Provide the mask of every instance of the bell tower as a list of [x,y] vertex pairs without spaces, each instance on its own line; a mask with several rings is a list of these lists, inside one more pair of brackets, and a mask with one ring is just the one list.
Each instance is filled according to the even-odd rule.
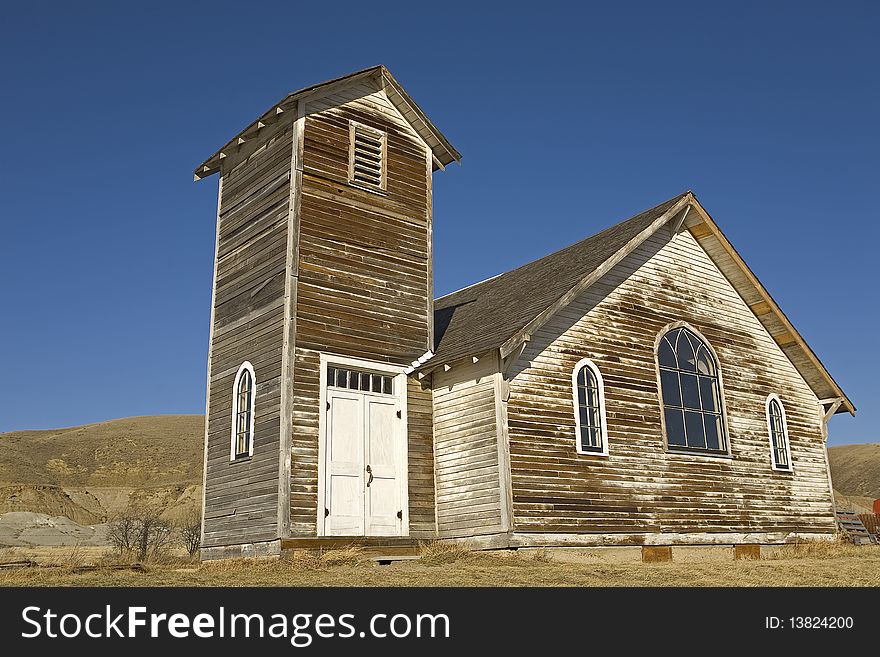
[[[331,530],[334,510],[347,506],[346,518],[357,517],[359,503],[367,505],[365,526],[409,536],[433,536],[433,488],[426,490],[425,470],[432,470],[430,393],[402,372],[433,349],[432,228],[432,174],[461,157],[384,67],[378,66],[288,95],[202,164],[195,172],[197,180],[219,172],[220,183],[207,389],[203,557],[277,553],[284,538],[324,535]],[[361,395],[393,394],[398,423],[371,447],[370,437],[380,431],[362,419],[366,467],[356,477],[333,479],[327,396],[337,387],[336,371]],[[372,484],[380,457],[369,454],[381,447],[390,454],[387,481]],[[384,410],[378,402],[363,407]]]

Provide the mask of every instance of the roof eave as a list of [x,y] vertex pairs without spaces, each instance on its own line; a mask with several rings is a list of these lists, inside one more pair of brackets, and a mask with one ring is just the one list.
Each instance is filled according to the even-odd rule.
[[693,206],[706,224],[750,282],[766,300],[770,308],[794,339],[794,343],[801,349],[831,389],[835,391],[835,396],[843,400],[841,405],[836,412],[848,412],[854,416],[857,409],[803,337],[799,333],[773,298],[757,277],[751,270],[702,205],[693,196]]
[[441,169],[453,162],[460,162],[461,155],[427,117],[421,109],[394,78],[385,66],[377,65],[334,79],[309,86],[287,95],[281,100],[273,105],[194,170],[194,180],[198,181],[220,171],[222,161],[230,151],[236,150],[243,144],[258,136],[261,130],[280,119],[295,106],[297,102],[317,93],[326,91],[329,87],[372,76],[377,76],[381,87],[386,89],[386,95],[390,86],[391,95],[397,96],[405,108],[397,108],[432,151],[435,169]]

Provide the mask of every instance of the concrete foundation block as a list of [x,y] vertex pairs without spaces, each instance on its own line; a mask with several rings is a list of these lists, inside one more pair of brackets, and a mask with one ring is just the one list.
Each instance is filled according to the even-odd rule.
[[735,550],[733,545],[700,545],[698,546],[672,546],[672,560],[677,562],[692,563],[733,561],[735,557]]

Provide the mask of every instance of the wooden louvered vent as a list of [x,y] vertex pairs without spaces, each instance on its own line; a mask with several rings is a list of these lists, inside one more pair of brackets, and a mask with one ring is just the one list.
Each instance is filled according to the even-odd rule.
[[350,167],[349,176],[351,182],[358,185],[381,190],[385,190],[385,165],[386,135],[382,132],[357,123],[352,122],[351,127]]

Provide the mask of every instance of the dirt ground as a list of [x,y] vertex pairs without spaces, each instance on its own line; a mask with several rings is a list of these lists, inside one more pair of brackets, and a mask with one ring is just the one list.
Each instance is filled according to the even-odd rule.
[[199,563],[171,556],[165,563],[146,565],[143,570],[117,569],[121,563],[98,548],[40,548],[35,551],[17,548],[0,551],[0,563],[32,558],[39,566],[17,569],[0,569],[0,586],[437,586],[872,586],[880,586],[880,546],[833,545],[829,546],[805,546],[784,558],[758,561],[727,561],[692,563],[561,563],[548,558],[539,552],[526,555],[506,552],[471,553],[458,549],[426,549],[421,559],[378,565],[354,550],[331,551],[321,556],[302,556],[287,560],[270,559]]

